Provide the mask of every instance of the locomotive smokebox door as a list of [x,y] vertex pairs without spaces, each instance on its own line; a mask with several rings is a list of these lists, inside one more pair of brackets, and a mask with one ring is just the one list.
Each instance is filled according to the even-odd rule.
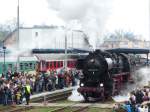
[[77,61],[76,68],[79,69],[83,69],[85,61],[85,59],[78,59]]

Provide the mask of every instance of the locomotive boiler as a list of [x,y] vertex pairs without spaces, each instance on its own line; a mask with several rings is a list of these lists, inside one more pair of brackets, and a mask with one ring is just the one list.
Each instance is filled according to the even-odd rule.
[[83,75],[80,75],[80,87],[78,88],[78,92],[80,92],[83,96],[86,101],[104,100],[110,96],[117,94],[121,88],[121,85],[126,82],[130,79],[130,68],[131,70],[130,63],[130,59],[128,55],[121,53],[112,53],[104,51],[96,50],[96,51],[89,53],[89,55],[83,59],[79,59],[77,64],[77,68],[82,70]]

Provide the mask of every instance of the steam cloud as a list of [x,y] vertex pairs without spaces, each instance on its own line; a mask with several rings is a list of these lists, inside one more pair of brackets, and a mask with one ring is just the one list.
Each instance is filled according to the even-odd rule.
[[150,67],[144,67],[142,68],[138,69],[140,70],[135,71],[134,75],[133,73],[133,78],[137,87],[149,85],[150,77],[149,78],[150,71]]
[[124,95],[132,91],[133,90],[138,89],[136,88],[140,88],[144,86],[148,86],[149,84],[150,78],[149,77],[150,71],[150,67],[141,67],[143,68],[139,68],[139,69],[134,71],[131,75],[134,82],[133,84],[127,83],[129,84],[125,85],[124,90],[122,90],[122,95]]
[[[66,24],[67,28],[72,29],[73,29],[72,22],[77,21],[74,23],[79,23],[74,26],[82,26],[80,27],[89,37],[89,41],[90,43],[93,47],[95,49],[97,43],[96,43],[98,39],[102,34],[106,21],[108,17],[109,14],[110,16],[110,9],[112,8],[112,4],[113,0],[109,1],[111,0],[47,0],[49,5],[50,9],[57,11],[58,16],[64,20]],[[69,25],[71,23],[70,27]]]
[[127,101],[129,98],[129,94],[132,90],[136,90],[137,88],[141,88],[141,87],[149,85],[150,78],[149,77],[150,71],[150,67],[145,67],[141,68],[137,70],[133,73],[132,72],[132,77],[134,81],[134,84],[130,84],[130,83],[126,85],[126,87],[122,90],[120,95],[112,97],[115,102],[120,102]]

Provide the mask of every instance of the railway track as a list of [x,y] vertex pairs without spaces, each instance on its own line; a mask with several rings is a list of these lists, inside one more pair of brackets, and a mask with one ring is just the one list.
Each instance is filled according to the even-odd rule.
[[80,107],[77,109],[71,112],[86,112],[89,108],[89,106],[84,106],[86,107]]
[[10,109],[14,106],[5,106],[0,108],[0,112],[2,112],[7,109]]
[[58,101],[67,99],[69,95],[71,95],[72,90],[66,90],[68,91],[63,91],[58,93],[47,95],[42,96],[38,98],[32,99],[31,102],[34,103],[45,102],[45,101],[49,103],[55,102]]
[[[50,111],[51,112],[68,112],[66,111],[70,112],[88,112],[86,111],[90,108],[88,106],[84,107],[78,107],[74,108],[76,107],[73,108],[69,106],[70,107],[64,107]],[[71,111],[69,111],[69,110],[70,110]]]
[[[79,107],[78,107],[67,106],[63,107],[57,109],[49,111],[52,112],[68,112],[66,111],[71,112],[86,112],[88,110],[89,106]],[[6,109],[5,109],[2,111],[0,111],[1,112],[25,112],[29,110],[36,108],[32,106],[26,106],[24,107],[14,107]]]
[[3,110],[0,110],[0,112],[27,112],[25,111],[35,108],[31,106],[25,107],[21,107],[15,106],[17,107],[14,106],[12,106],[8,108],[4,108]]
[[[71,104],[73,105],[63,107],[50,111],[51,112],[87,112],[88,108],[89,110],[90,105],[88,106],[81,107],[83,106],[80,107],[78,106],[79,107],[74,107],[75,104]],[[76,104],[78,104],[77,102]]]

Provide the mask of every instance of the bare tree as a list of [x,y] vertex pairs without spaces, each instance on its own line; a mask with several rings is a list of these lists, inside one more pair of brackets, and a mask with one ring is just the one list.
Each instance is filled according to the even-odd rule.
[[109,39],[114,40],[112,39],[117,40],[120,39],[118,40],[125,38],[132,41],[136,40],[136,38],[134,37],[136,37],[133,32],[120,30],[117,30],[113,33],[112,33],[105,35],[104,41],[105,40],[111,40]]
[[15,23],[17,23],[16,18],[12,18],[14,19],[9,20],[2,24],[0,24],[0,41],[2,41],[8,34],[12,32],[17,28],[17,24]]

